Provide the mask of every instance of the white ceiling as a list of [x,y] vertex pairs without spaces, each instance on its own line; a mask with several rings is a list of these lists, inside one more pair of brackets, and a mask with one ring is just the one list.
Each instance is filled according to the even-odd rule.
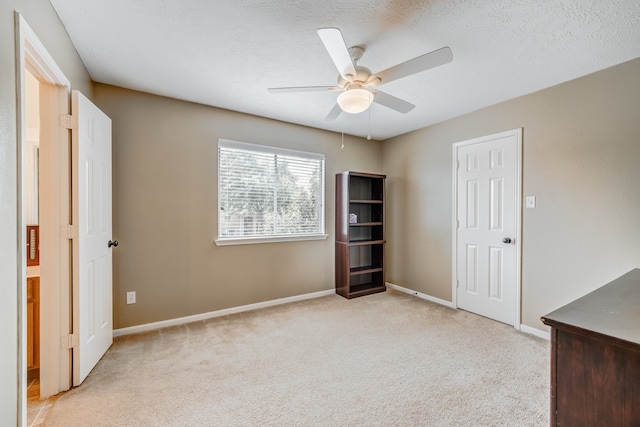
[[[94,81],[308,126],[382,140],[585,75],[640,56],[640,0],[217,0],[51,0]],[[342,31],[347,47],[358,45],[366,48],[360,63],[374,73],[447,45],[453,50],[453,62],[379,87],[385,92],[415,104],[416,108],[405,115],[374,103],[370,112],[353,115],[344,113],[333,123],[324,119],[335,104],[336,92],[269,94],[268,87],[335,85],[338,73],[316,32],[320,27],[337,27]]]

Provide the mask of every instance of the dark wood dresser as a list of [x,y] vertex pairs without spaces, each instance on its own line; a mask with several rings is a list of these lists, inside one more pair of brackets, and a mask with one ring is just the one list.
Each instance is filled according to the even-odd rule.
[[640,426],[640,269],[634,269],[617,279],[567,305],[542,317],[543,323],[551,327],[551,426]]

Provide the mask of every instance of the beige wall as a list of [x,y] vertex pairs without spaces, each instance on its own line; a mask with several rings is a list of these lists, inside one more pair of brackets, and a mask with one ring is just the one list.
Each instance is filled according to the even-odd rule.
[[[114,253],[114,328],[120,328],[329,289],[334,287],[334,174],[346,170],[381,172],[381,143],[345,136],[345,149],[341,150],[341,135],[276,121],[100,84],[95,84],[96,103],[113,120],[113,156],[114,236],[121,243]],[[321,153],[326,155],[326,230],[329,236],[326,240],[218,247],[214,243],[217,233],[217,138],[227,139]],[[126,291],[137,291],[137,304],[126,305]]]
[[92,84],[86,71],[49,1],[45,0],[1,0],[0,5],[0,340],[2,347],[0,354],[0,411],[3,425],[16,425],[18,417],[17,411],[18,393],[17,379],[19,374],[17,357],[18,341],[18,300],[17,215],[17,171],[16,94],[14,16],[14,10],[20,12],[75,88],[91,96]]
[[536,195],[536,209],[523,209],[522,321],[525,325],[545,330],[539,317],[640,265],[640,99],[640,58],[627,63],[560,85],[506,102],[386,141],[383,146],[383,173],[388,174],[387,235],[387,281],[451,302],[452,236],[452,143],[516,128],[523,127],[523,195]]

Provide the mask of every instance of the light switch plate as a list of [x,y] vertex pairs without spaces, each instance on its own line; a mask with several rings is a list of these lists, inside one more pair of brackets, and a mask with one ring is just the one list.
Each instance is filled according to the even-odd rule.
[[534,196],[527,196],[526,199],[526,208],[535,208],[536,206],[536,197]]

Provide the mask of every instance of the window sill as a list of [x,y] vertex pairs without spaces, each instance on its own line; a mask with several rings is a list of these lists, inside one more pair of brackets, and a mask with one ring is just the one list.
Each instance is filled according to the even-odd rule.
[[273,237],[233,238],[216,239],[215,242],[216,246],[242,245],[249,244],[275,243],[297,241],[323,240],[327,238],[328,234],[319,234],[317,235],[296,235],[277,237]]

